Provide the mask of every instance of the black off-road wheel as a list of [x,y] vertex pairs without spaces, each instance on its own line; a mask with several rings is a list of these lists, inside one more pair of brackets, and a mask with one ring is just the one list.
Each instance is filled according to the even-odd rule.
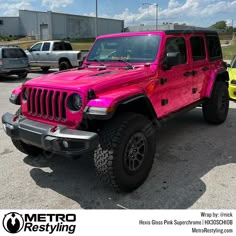
[[212,93],[211,98],[204,103],[202,105],[202,109],[204,118],[208,123],[215,124],[220,124],[224,122],[226,120],[229,108],[229,99],[228,88],[226,82],[220,81],[216,81]]
[[[15,147],[21,152],[31,156],[37,156],[43,152],[43,150],[37,147],[27,144],[20,140],[14,139],[12,137],[12,142]],[[18,116],[22,114],[21,109],[17,109],[19,110],[16,112],[16,116],[17,114]]]
[[70,61],[61,61],[59,64],[59,69],[60,71],[70,69],[71,67],[71,66],[69,62]]
[[118,191],[129,192],[135,189],[141,185],[147,177],[151,169],[153,163],[155,152],[155,129],[151,122],[145,117],[139,114],[131,113],[124,113],[110,121],[99,133],[100,143],[98,147],[95,151],[94,158],[95,165],[98,174],[102,180],[109,184]]

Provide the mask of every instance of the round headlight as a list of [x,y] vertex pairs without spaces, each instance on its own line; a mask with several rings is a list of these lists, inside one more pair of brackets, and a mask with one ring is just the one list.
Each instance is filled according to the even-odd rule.
[[74,94],[73,97],[73,101],[74,107],[77,109],[75,110],[80,110],[82,106],[82,99],[80,95],[76,94]]
[[236,85],[236,80],[232,80],[231,83],[231,84]]
[[74,94],[70,95],[70,96],[68,100],[68,108],[73,111],[79,111],[81,109],[82,105],[82,99],[80,95],[78,94]]
[[28,98],[29,92],[27,88],[24,88],[22,94],[22,96],[23,100],[27,100]]

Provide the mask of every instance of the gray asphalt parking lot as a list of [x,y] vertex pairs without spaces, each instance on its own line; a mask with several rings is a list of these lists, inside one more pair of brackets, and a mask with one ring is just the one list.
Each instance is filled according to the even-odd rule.
[[[157,153],[152,170],[148,178],[140,188],[129,194],[118,194],[100,182],[95,173],[91,156],[86,156],[77,160],[72,160],[59,156],[44,158],[40,156],[34,158],[23,154],[16,150],[12,144],[10,138],[5,135],[2,127],[0,127],[0,187],[0,208],[30,209],[47,208],[51,209],[58,208],[64,208],[75,209],[79,208],[92,209],[118,209],[122,208],[135,209],[184,209],[188,208],[197,209],[221,209],[236,209],[236,147],[235,143],[236,131],[236,103],[231,102],[228,118],[224,124],[217,126],[208,125],[204,122],[200,107],[194,110],[168,122],[159,130],[157,137]],[[17,109],[8,99],[12,90],[24,81],[17,78],[11,77],[0,77],[0,117],[6,111],[14,113]],[[28,74],[28,79],[43,75],[40,71]]]

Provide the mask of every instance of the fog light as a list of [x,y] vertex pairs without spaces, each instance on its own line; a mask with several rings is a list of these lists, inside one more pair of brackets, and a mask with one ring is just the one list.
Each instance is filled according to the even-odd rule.
[[65,149],[66,147],[66,149],[69,148],[69,143],[67,141],[63,141],[62,143]]

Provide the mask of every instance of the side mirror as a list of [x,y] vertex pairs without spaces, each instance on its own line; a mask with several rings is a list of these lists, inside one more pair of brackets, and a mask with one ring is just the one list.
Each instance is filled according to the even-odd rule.
[[163,69],[166,70],[170,69],[173,66],[178,65],[180,61],[179,62],[180,58],[180,52],[168,52],[166,55],[163,66]]

